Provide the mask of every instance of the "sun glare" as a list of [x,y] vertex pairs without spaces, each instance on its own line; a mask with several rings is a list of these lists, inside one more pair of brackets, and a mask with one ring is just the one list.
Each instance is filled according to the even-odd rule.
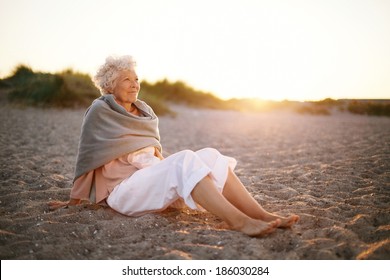
[[40,71],[59,71],[70,67],[93,74],[97,66],[110,54],[133,54],[137,60],[141,78],[152,82],[160,79],[181,80],[198,89],[212,93],[224,99],[253,97],[269,100],[317,100],[327,98],[390,98],[390,51],[390,1],[325,1],[307,0],[293,1],[281,0],[199,1],[155,0],[133,1],[115,0],[108,2],[87,0],[81,1],[51,1],[3,0],[0,5],[0,34],[2,41],[0,56],[0,76],[6,76],[17,64],[24,63]]

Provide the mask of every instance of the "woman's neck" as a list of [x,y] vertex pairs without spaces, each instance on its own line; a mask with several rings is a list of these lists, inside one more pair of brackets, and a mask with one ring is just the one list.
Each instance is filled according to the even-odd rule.
[[131,114],[138,116],[140,115],[138,108],[133,104],[135,103],[122,103],[124,104],[119,104],[126,109],[126,111],[130,113]]
[[140,113],[138,109],[134,104],[135,103],[130,102],[126,102],[119,100],[118,99],[114,97],[116,102],[121,106],[129,113],[135,115],[140,116]]

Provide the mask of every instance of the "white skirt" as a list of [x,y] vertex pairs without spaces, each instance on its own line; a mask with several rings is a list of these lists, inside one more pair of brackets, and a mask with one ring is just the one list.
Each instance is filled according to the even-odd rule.
[[139,170],[116,186],[107,199],[107,204],[112,208],[120,213],[130,216],[138,216],[146,213],[159,211],[163,210],[176,201],[182,199],[186,205],[192,209],[201,209],[191,197],[191,193],[198,182],[208,175],[212,178],[218,190],[222,192],[224,186],[227,179],[229,167],[233,171],[237,163],[235,159],[221,154],[216,150],[211,148],[206,148],[196,152],[185,150],[174,154],[154,165]]

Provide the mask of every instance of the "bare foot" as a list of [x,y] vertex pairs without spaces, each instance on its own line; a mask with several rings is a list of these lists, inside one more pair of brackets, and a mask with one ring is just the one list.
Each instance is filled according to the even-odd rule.
[[56,210],[62,208],[66,208],[68,205],[69,201],[51,201],[49,202],[48,203],[49,208],[51,211]]
[[287,228],[291,227],[291,226],[299,221],[300,217],[298,215],[292,214],[294,215],[291,215],[286,218],[285,217],[284,223],[282,220],[282,224],[278,227],[283,228]]
[[68,201],[52,201],[48,202],[49,209],[52,210],[56,210],[62,208],[67,208],[68,206],[72,206],[82,204],[92,204],[87,200],[75,199],[71,199]]
[[255,237],[262,237],[271,233],[275,231],[278,226],[280,226],[281,222],[279,218],[273,221],[267,222],[262,221],[249,218],[248,219],[248,220],[244,222],[242,226],[236,227],[232,227],[232,229],[243,232],[244,233],[250,236]]
[[231,229],[231,227],[225,222],[223,221],[215,225],[215,228],[218,229],[222,230]]
[[270,222],[275,220],[279,220],[281,221],[279,226],[277,227],[282,228],[288,228],[290,227],[297,222],[298,222],[299,218],[299,216],[294,214],[287,217],[278,216],[278,215],[271,214],[263,220],[267,221],[265,222]]

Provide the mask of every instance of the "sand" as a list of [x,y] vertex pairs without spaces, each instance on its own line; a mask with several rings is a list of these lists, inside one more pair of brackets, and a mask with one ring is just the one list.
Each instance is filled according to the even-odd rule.
[[346,113],[335,113],[330,116],[312,116],[283,112],[273,112],[257,114],[190,109],[176,106],[178,117],[160,117],[160,131],[166,154],[186,149],[195,150],[206,147],[213,147],[238,160],[237,173],[254,197],[268,210],[283,215],[296,212],[302,219],[291,229],[280,229],[265,238],[252,238],[237,232],[215,227],[221,221],[209,213],[187,210],[175,210],[133,218],[121,215],[108,208],[85,205],[50,211],[46,203],[51,200],[68,200],[74,169],[79,133],[84,110],[67,110],[12,107],[3,102],[0,108],[0,259],[251,259],[285,260],[292,259],[390,259],[390,118],[353,115]]

